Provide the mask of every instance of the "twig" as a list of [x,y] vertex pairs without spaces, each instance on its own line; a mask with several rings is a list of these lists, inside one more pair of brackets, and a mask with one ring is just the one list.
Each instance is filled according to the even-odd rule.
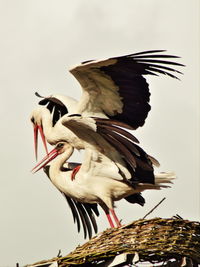
[[57,257],[62,257],[61,250],[59,248],[59,251],[57,255]]
[[142,219],[144,219],[158,207],[166,198],[165,196],[159,203],[146,214]]

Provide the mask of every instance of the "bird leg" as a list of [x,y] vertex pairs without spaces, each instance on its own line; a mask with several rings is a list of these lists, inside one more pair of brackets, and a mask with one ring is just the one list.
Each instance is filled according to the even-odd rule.
[[81,164],[79,165],[72,170],[71,178],[72,182],[75,178],[75,176],[79,170],[81,166]]
[[106,215],[108,220],[111,227],[112,228],[114,228],[114,224],[108,211],[108,214],[106,211]]
[[120,227],[121,225],[121,224],[115,213],[114,209],[110,209],[103,203],[100,204],[104,211],[106,215],[111,228],[114,228],[115,226],[112,219],[110,215],[110,211],[114,219],[116,224],[117,224],[117,227]]
[[117,226],[117,227],[121,227],[122,226],[114,210],[115,209],[110,209],[110,211],[114,219]]

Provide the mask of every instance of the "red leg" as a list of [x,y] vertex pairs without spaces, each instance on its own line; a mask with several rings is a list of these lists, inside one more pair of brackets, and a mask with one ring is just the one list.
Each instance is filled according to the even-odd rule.
[[114,210],[115,209],[110,209],[112,215],[117,225],[117,227],[121,227],[122,226]]
[[111,218],[109,213],[106,213],[107,218],[112,229],[113,227],[114,229],[114,224]]
[[75,176],[79,170],[81,166],[82,165],[79,165],[73,169],[71,176],[71,180],[74,180],[75,178]]

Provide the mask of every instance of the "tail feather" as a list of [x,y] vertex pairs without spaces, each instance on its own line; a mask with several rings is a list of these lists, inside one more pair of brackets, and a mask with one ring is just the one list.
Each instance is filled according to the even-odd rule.
[[163,188],[168,188],[172,187],[168,184],[173,184],[173,180],[177,177],[176,176],[174,172],[162,172],[155,175],[155,182],[154,184],[140,183],[136,186],[141,190],[143,191],[149,189],[159,190]]
[[169,183],[173,183],[172,179],[173,181],[176,177],[175,173],[173,172],[162,172],[155,175],[155,184],[156,184],[160,185],[158,184]]
[[174,179],[176,178],[176,176],[174,172],[162,172],[155,175],[155,185],[159,187],[159,189],[163,188],[167,188],[171,187],[171,186],[167,184],[172,184]]

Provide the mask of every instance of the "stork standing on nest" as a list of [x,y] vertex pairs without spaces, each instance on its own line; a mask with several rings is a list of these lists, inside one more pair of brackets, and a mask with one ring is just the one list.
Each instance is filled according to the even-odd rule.
[[[115,227],[113,221],[110,215],[112,215],[117,227],[122,226],[114,211],[114,202],[124,198],[129,202],[134,203],[136,202],[143,205],[145,200],[141,197],[140,192],[150,189],[154,189],[158,190],[162,188],[169,187],[169,184],[174,177],[174,173],[162,173],[155,175],[154,180],[150,177],[145,179],[140,175],[141,169],[139,166],[135,171],[135,176],[131,177],[129,180],[125,178],[116,171],[116,165],[108,158],[101,153],[90,149],[85,149],[83,162],[79,171],[76,175],[75,181],[71,179],[72,170],[67,172],[62,170],[64,163],[69,159],[73,152],[73,147],[65,142],[59,142],[56,146],[46,157],[33,168],[34,173],[35,172],[46,166],[50,161],[51,163],[49,169],[49,177],[53,184],[63,193],[68,197],[80,203],[98,204],[102,207],[106,214],[111,227]],[[137,197],[141,201],[135,201]]]

